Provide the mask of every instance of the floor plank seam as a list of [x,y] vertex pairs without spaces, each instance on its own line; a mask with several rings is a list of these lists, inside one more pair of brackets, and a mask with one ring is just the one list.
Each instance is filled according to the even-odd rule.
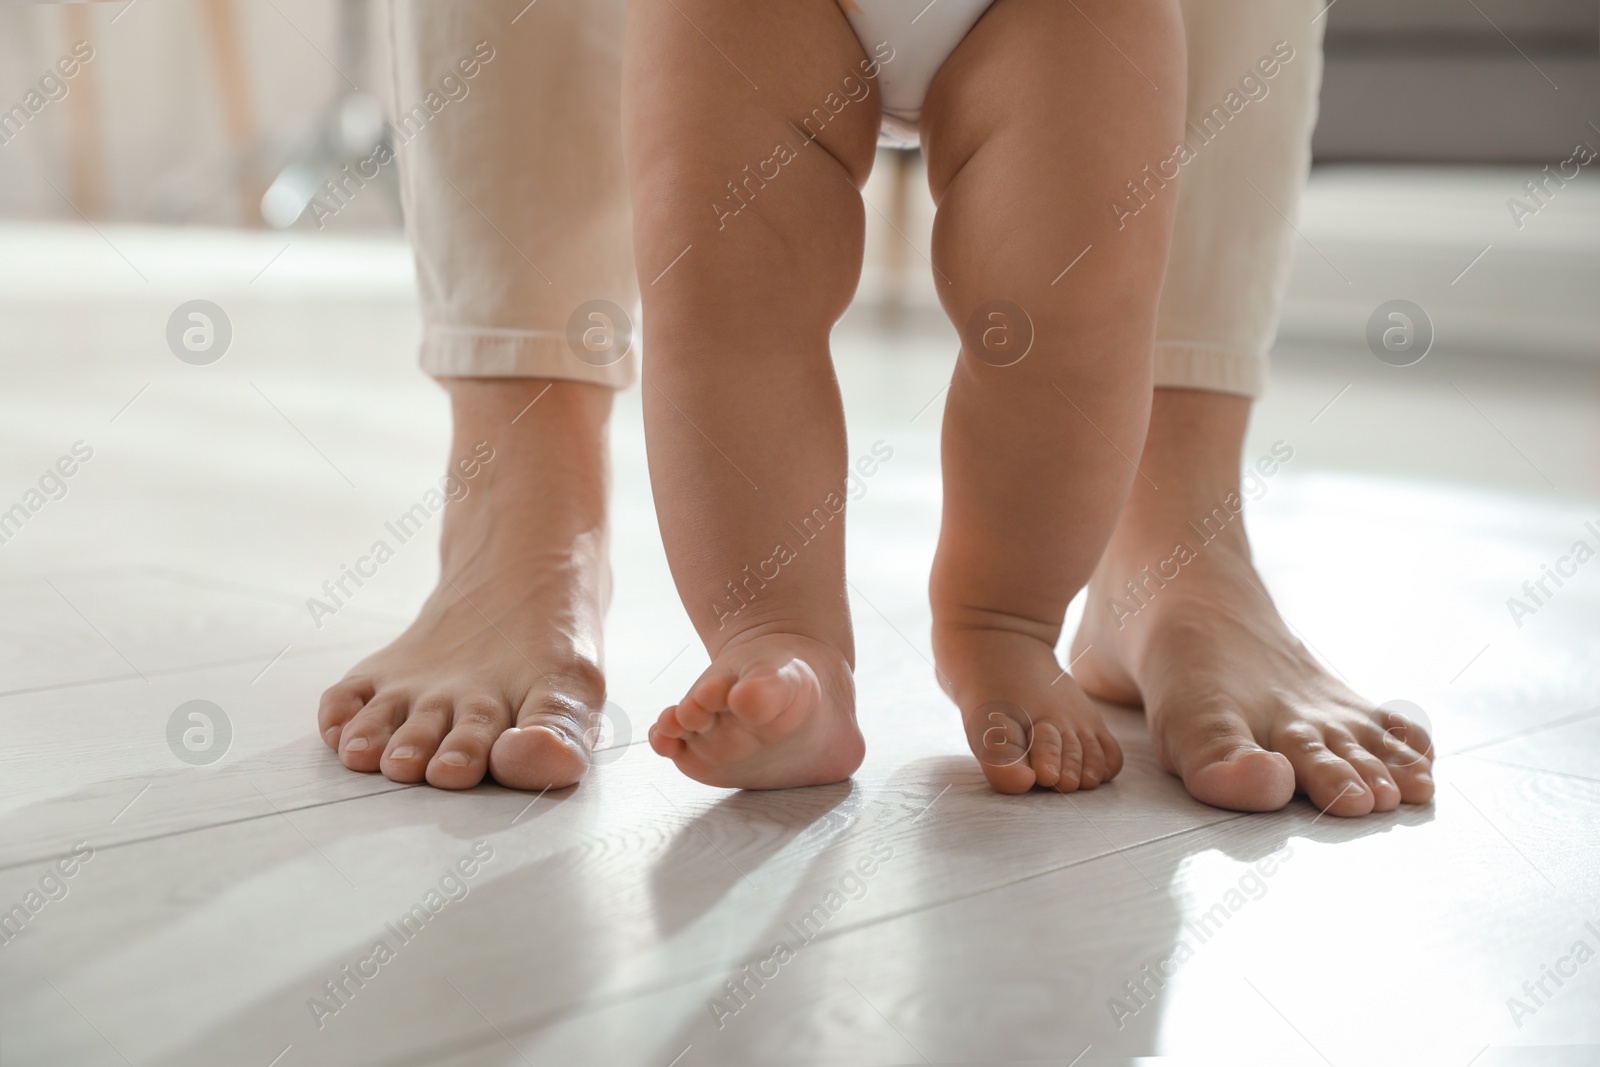
[[1454,756],[1465,755],[1512,740],[1533,736],[1546,731],[1579,722],[1600,714],[1600,707],[1567,715],[1560,719],[1526,728],[1494,739],[1481,742],[1451,751],[1448,755]]
[[[248,816],[173,830],[145,837],[135,838],[109,843],[102,848],[110,849],[156,841],[211,829],[251,822],[275,816],[276,812],[255,816]],[[396,787],[350,796],[329,799],[283,809],[285,812],[294,813],[382,796],[397,794],[422,787],[426,783],[394,783]],[[58,857],[60,852],[12,861],[0,861],[0,872]],[[616,748],[625,748],[644,743],[644,738],[628,742],[625,746],[614,746],[598,751],[610,751]]]
[[[395,788],[376,790],[369,793],[320,801],[274,811],[190,827],[185,827],[147,836],[116,841],[96,846],[96,852],[105,851],[154,842],[215,829],[279,817],[286,813],[296,813],[339,804],[395,794],[421,788],[422,783],[414,784],[397,784]],[[66,854],[62,851],[34,855],[20,860],[0,861],[0,873],[58,858]]]
[[1517,763],[1502,759],[1497,759],[1493,757],[1473,754],[1468,757],[1475,761],[1542,775],[1551,775],[1586,782],[1600,784],[1600,777],[1589,776],[1566,771]]

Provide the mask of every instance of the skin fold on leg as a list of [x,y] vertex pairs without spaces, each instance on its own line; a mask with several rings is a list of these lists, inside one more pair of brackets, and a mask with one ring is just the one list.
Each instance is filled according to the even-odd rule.
[[927,96],[922,133],[936,209],[933,257],[941,300],[963,339],[943,426],[944,510],[931,584],[935,652],[941,683],[960,708],[970,743],[991,785],[1001,792],[1093,788],[1121,770],[1122,754],[1091,702],[1053,655],[1067,605],[1088,580],[1129,490],[1149,414],[1154,325],[1176,199],[1173,191],[1124,226],[1113,206],[1151,161],[1164,158],[1181,137],[1185,92],[1181,19],[1175,2],[1128,5],[1111,0],[998,0],[942,68]]
[[634,205],[635,245],[648,332],[643,371],[644,412],[652,485],[666,551],[679,593],[713,663],[650,731],[651,746],[695,779],[722,787],[769,788],[839,781],[853,773],[865,752],[854,708],[854,648],[844,577],[845,425],[829,350],[829,332],[855,292],[863,251],[864,211],[859,192],[872,163],[881,112],[869,62],[834,0],[753,5],[731,0],[637,0],[630,10],[624,61],[624,128]]

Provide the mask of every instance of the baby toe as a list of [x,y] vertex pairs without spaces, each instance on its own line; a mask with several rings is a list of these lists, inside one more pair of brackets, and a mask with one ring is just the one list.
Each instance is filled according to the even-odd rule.
[[1114,778],[1120,773],[1124,766],[1124,757],[1120,744],[1108,730],[1102,728],[1093,732],[1104,755],[1106,766],[1106,780]]
[[1036,774],[1027,759],[1031,743],[1033,722],[1027,711],[1018,705],[1007,702],[992,702],[981,706],[964,717],[969,746],[982,765],[983,772],[993,788],[1002,793],[1016,794],[1027,792],[1036,783]]
[[1082,746],[1082,770],[1080,782],[1080,788],[1090,791],[1109,779],[1107,758],[1097,735],[1092,731],[1079,731],[1079,739]]
[[1062,733],[1053,723],[1044,722],[1034,725],[1029,761],[1035,775],[1037,785],[1046,788],[1055,788],[1060,778],[1062,757]]
[[1083,747],[1076,730],[1066,730],[1061,733],[1061,759],[1059,776],[1055,787],[1059,792],[1066,793],[1074,792],[1081,786],[1083,767]]
[[710,729],[716,719],[716,711],[696,699],[693,694],[682,701],[673,709],[677,723],[682,730],[685,736],[702,733]]
[[763,726],[773,721],[795,702],[810,670],[800,661],[792,661],[777,669],[764,665],[741,677],[730,689],[727,696],[727,707],[740,721],[750,726]]

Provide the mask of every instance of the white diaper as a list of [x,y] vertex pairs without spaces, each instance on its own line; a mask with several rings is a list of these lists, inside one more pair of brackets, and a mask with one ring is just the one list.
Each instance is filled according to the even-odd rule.
[[883,107],[883,143],[916,147],[924,99],[935,74],[995,0],[837,0],[868,56],[882,64],[879,78]]

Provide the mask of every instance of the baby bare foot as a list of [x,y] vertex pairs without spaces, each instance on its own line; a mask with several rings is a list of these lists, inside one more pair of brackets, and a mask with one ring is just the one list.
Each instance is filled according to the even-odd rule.
[[665,710],[648,733],[652,747],[690,777],[712,786],[761,789],[828,784],[847,779],[860,765],[866,748],[855,719],[853,678],[846,658],[838,651],[813,639],[791,634],[769,633],[726,645],[680,703]]
[[1170,581],[1150,582],[1135,613],[1124,583],[1139,577],[1144,563],[1171,558],[1175,541],[1196,541],[1192,531],[1172,529],[1170,538],[1145,540],[1141,553],[1126,536],[1126,523],[1090,585],[1086,612],[1071,653],[1086,691],[1106,700],[1144,708],[1157,754],[1168,771],[1180,777],[1194,798],[1221,808],[1266,812],[1284,807],[1298,790],[1330,815],[1356,816],[1429,801],[1433,794],[1431,740],[1421,724],[1379,709],[1328,673],[1288,630],[1254,568],[1240,520],[1197,549]]
[[1084,691],[1059,667],[1051,647],[1034,636],[1008,631],[935,627],[934,647],[941,683],[961,710],[968,741],[992,787],[1002,793],[1024,793],[1037,786],[1064,792],[1092,789],[1116,776],[1124,766],[1121,749]]
[[600,662],[601,626],[609,579],[606,562],[604,432],[610,401],[610,390],[572,382],[449,379],[456,429],[452,455],[462,454],[479,441],[489,442],[494,456],[468,484],[467,494],[447,504],[442,529],[440,582],[411,626],[396,641],[362,661],[323,694],[318,717],[321,736],[350,770],[381,772],[391,780],[460,790],[478,784],[488,772],[501,784],[520,789],[560,788],[576,783],[588,768],[589,745],[605,694]]

